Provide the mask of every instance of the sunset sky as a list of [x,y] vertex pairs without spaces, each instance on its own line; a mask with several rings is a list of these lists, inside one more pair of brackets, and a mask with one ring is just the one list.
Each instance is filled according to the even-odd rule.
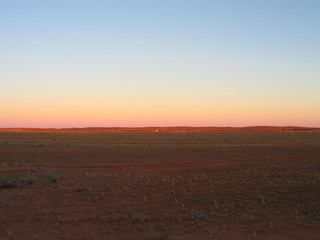
[[55,127],[168,126],[225,126],[286,125],[320,127],[320,0],[161,0],[47,0],[2,0],[0,7],[0,127]]

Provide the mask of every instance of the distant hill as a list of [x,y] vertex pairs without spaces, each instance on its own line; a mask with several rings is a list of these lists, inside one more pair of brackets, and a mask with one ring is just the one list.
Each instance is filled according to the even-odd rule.
[[156,132],[161,133],[187,133],[194,132],[192,133],[215,132],[252,132],[256,131],[273,132],[311,132],[320,132],[320,128],[301,127],[293,126],[259,126],[237,127],[197,127],[179,126],[174,127],[96,127],[74,128],[0,128],[0,132],[83,132],[99,132],[122,133],[130,132],[135,133],[152,133]]

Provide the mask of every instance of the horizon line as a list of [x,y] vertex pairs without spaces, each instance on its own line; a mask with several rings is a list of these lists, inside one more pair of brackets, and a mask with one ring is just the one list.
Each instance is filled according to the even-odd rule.
[[295,128],[316,129],[320,129],[320,127],[294,126],[296,125],[259,125],[239,126],[196,126],[188,125],[190,126],[184,125],[169,125],[167,126],[138,126],[140,127],[134,126],[115,126],[109,127],[97,126],[77,127],[0,127],[0,129],[127,129],[131,128],[135,129],[148,128],[238,128],[236,129],[245,128]]

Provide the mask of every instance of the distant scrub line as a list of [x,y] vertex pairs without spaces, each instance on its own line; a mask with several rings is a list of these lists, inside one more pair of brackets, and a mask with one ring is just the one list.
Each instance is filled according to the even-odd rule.
[[[11,188],[16,187],[15,183],[17,182],[12,180],[11,180],[6,176],[0,176],[0,188]],[[61,176],[55,172],[49,171],[43,175],[48,181],[53,182],[57,182],[60,178]],[[36,177],[32,175],[29,175],[22,178],[21,177],[21,181],[22,183],[33,184],[37,179]]]

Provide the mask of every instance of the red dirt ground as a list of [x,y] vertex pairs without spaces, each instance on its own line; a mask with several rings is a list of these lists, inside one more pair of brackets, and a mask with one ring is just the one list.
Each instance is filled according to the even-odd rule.
[[[167,133],[103,132],[0,132],[0,176],[8,176],[9,182],[0,188],[0,239],[130,239],[153,240],[208,239],[258,239],[273,240],[308,239],[315,240],[320,238],[320,133],[315,131],[249,131],[209,132]],[[50,182],[43,176],[49,170],[57,173],[62,177],[56,182]],[[35,176],[37,180],[32,184],[22,183],[20,179],[30,175]]]

